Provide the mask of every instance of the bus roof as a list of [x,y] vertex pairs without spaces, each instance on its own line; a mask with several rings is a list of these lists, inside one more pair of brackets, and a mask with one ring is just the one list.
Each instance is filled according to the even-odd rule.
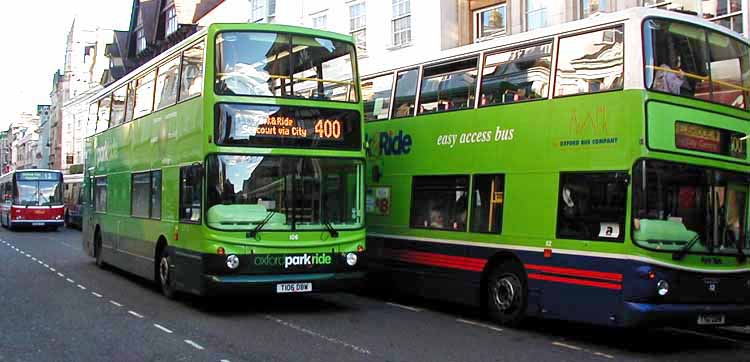
[[654,17],[677,20],[707,28],[731,37],[745,44],[749,44],[747,40],[737,33],[727,28],[692,15],[666,10],[642,7],[636,7],[612,13],[604,13],[597,16],[507,36],[503,36],[446,50],[435,56],[419,58],[406,64],[395,61],[381,63],[368,71],[367,77],[392,71],[398,69],[408,68],[422,64],[435,62],[492,49],[507,47],[516,44],[532,43],[540,40],[549,39],[555,36],[578,32],[584,30],[613,24],[637,21],[640,24],[645,18]]

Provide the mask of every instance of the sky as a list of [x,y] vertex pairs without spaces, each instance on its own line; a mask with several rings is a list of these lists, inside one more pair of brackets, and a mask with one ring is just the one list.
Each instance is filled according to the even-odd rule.
[[5,129],[22,112],[35,113],[37,104],[50,104],[50,96],[53,74],[63,67],[67,34],[74,19],[79,21],[109,29],[124,30],[128,29],[133,0],[22,0],[22,1],[3,1],[4,15],[0,21],[1,46],[0,51],[0,67],[3,75],[0,90],[0,130]]

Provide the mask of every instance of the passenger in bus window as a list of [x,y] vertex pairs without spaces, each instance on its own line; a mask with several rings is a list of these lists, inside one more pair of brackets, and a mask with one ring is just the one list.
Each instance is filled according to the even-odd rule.
[[655,72],[654,83],[654,89],[671,93],[676,95],[680,95],[681,89],[685,83],[685,76],[681,68],[681,60],[679,56],[676,56],[676,61],[674,57],[670,59],[671,66],[665,63],[660,65],[658,70]]
[[441,209],[436,207],[431,210],[430,213],[429,227],[432,228],[436,228],[441,229],[445,228],[445,217]]

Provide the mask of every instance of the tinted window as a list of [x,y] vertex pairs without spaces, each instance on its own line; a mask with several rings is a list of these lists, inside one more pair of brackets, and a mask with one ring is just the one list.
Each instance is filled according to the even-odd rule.
[[99,101],[98,114],[96,126],[96,132],[101,132],[107,129],[109,125],[111,99],[109,95]]
[[682,96],[692,97],[724,104],[739,108],[745,108],[750,84],[750,75],[748,49],[747,45],[726,35],[684,23],[661,20],[649,20],[644,23],[645,68],[646,86],[651,89]]
[[96,177],[95,180],[94,194],[95,212],[107,212],[107,176],[104,177]]
[[589,240],[623,241],[627,194],[627,173],[561,173],[558,205],[557,238]]
[[413,180],[412,208],[410,225],[414,228],[421,228],[447,230],[466,231],[468,184],[468,176],[415,176]]
[[133,216],[145,218],[149,216],[150,188],[150,174],[147,172],[143,173],[132,174],[131,213]]
[[623,59],[624,47],[622,26],[568,37],[560,39],[559,44],[556,77],[556,85],[555,96],[561,96],[620,89],[623,87]]
[[156,81],[155,102],[155,109],[158,110],[176,103],[177,99],[179,83],[179,77],[180,57],[171,60],[158,68],[158,76]]
[[476,175],[473,179],[473,187],[471,217],[471,231],[485,233],[500,233],[502,228],[504,198],[504,175]]
[[364,103],[365,119],[370,120],[387,119],[390,105],[393,78],[393,74],[389,74],[362,81],[361,87]]
[[202,42],[183,52],[182,63],[180,90],[180,101],[199,94],[202,92],[203,82],[203,69],[204,43]]
[[481,89],[480,106],[517,102],[532,99],[547,98],[550,78],[551,50],[553,44],[547,43],[487,55],[485,59]]
[[115,91],[112,96],[111,115],[111,120],[110,125],[115,126],[123,123],[125,117],[126,107],[127,86],[123,86]]
[[133,120],[134,116],[134,109],[136,96],[135,87],[136,82],[130,82],[127,86],[127,90],[126,109],[125,118],[124,122],[129,122]]
[[151,112],[153,104],[154,88],[154,82],[155,72],[153,70],[143,77],[137,80],[136,99],[134,114],[135,119],[148,114]]
[[424,68],[423,77],[420,94],[420,103],[419,114],[446,111],[460,109],[473,108],[476,88],[477,76],[477,58],[473,58]]
[[180,203],[179,218],[181,222],[195,223],[199,223],[201,219],[202,199],[202,178],[200,165],[180,167]]
[[150,194],[151,198],[150,211],[150,217],[156,219],[160,219],[161,215],[161,196],[162,174],[161,170],[151,171],[151,185]]
[[398,72],[396,80],[396,87],[394,103],[392,114],[392,118],[403,117],[413,115],[416,99],[416,92],[419,70],[415,68],[410,70],[402,71]]

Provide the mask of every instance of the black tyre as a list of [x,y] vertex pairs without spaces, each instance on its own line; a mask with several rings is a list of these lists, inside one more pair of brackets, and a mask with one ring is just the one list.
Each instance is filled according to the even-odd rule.
[[103,260],[102,253],[102,242],[101,235],[99,230],[98,229],[95,233],[94,238],[94,254],[96,261],[96,265],[100,268],[104,269],[106,266]]
[[490,318],[501,325],[512,326],[518,326],[523,320],[526,312],[528,291],[525,272],[521,266],[516,262],[512,261],[505,261],[494,267],[487,279],[486,288],[486,301],[487,311]]
[[157,259],[157,263],[156,267],[157,273],[157,282],[158,282],[163,295],[170,299],[175,299],[177,294],[174,285],[174,273],[170,254],[168,250],[164,248]]
[[71,228],[71,225],[69,215],[67,211],[66,210],[64,217],[64,227],[67,228]]

